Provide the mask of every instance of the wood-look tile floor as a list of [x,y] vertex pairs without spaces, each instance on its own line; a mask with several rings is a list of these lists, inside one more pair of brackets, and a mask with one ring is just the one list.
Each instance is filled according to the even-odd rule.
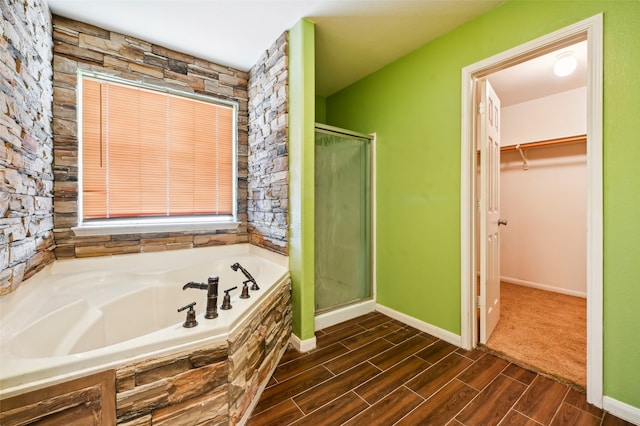
[[456,425],[632,425],[586,403],[585,395],[569,387],[479,350],[466,351],[381,314],[374,312],[317,332],[317,349],[307,353],[300,353],[291,348],[286,351],[248,421],[248,425]]

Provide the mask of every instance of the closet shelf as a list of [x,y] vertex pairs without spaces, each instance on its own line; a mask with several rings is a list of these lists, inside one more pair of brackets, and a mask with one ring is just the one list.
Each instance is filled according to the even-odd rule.
[[528,171],[528,161],[526,155],[524,151],[526,149],[551,146],[555,145],[577,143],[586,142],[586,135],[578,135],[576,136],[566,137],[546,140],[515,145],[505,146],[501,147],[500,152],[513,151],[517,150],[522,158],[523,164],[523,169]]
[[501,152],[518,150],[519,149],[526,149],[554,145],[575,143],[586,142],[587,135],[585,134],[579,135],[568,137],[559,138],[540,141],[525,143],[516,145],[504,146],[500,148]]

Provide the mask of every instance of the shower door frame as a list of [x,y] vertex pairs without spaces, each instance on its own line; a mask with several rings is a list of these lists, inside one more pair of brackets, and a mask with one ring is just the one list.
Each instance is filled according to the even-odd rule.
[[370,278],[371,294],[369,298],[352,303],[344,305],[315,314],[315,329],[320,330],[343,321],[345,321],[367,313],[375,311],[377,295],[376,274],[376,133],[365,134],[321,123],[315,123],[314,131],[318,131],[327,134],[340,135],[365,139],[369,140],[369,158],[370,200],[369,204],[370,210]]

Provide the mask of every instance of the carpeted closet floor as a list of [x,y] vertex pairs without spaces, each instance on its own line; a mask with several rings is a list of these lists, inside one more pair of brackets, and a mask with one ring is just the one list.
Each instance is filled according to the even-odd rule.
[[526,368],[530,368],[558,379],[578,386],[584,389],[586,385],[586,299],[503,282],[501,282],[501,319],[486,345],[489,350],[493,351]]

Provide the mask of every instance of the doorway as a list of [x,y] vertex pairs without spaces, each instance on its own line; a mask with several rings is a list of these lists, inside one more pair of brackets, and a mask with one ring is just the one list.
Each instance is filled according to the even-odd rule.
[[[495,287],[487,281],[485,298],[480,291],[481,305],[488,299],[497,302],[489,310],[481,309],[480,342],[484,347],[524,367],[541,372],[584,389],[586,385],[586,106],[587,47],[585,40],[488,75],[486,84],[494,90],[496,98],[490,104],[500,104],[500,110],[492,115],[499,118],[499,166],[487,168],[498,173],[499,192],[497,204],[501,221],[499,241],[499,263],[496,267]],[[553,70],[559,59],[574,60],[575,70],[559,77]],[[493,291],[500,292],[495,298],[489,294]]]
[[476,259],[476,196],[475,184],[477,161],[475,139],[478,126],[475,113],[478,102],[477,83],[489,74],[586,39],[589,57],[587,92],[588,115],[587,122],[587,289],[587,400],[597,406],[602,407],[602,15],[598,15],[575,24],[464,68],[462,72],[462,97],[463,107],[461,159],[461,309],[462,314],[461,341],[464,348],[471,349],[478,344],[477,320]]

